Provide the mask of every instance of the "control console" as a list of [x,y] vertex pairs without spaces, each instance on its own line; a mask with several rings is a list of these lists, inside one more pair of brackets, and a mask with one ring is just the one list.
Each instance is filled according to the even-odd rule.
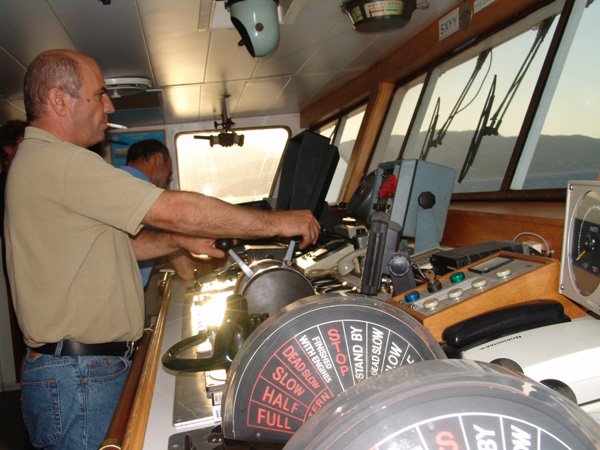
[[584,310],[557,292],[560,265],[557,260],[509,252],[500,252],[496,254],[444,276],[438,277],[432,271],[428,272],[429,279],[427,283],[393,298],[388,302],[409,313],[418,320],[441,342],[444,328],[466,319],[503,307],[538,299],[557,300],[563,304],[566,315],[572,318],[585,315]]

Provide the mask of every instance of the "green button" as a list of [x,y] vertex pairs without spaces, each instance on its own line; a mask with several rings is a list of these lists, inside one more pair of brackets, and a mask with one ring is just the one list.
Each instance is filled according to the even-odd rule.
[[463,281],[465,278],[465,274],[462,272],[458,272],[451,275],[450,278],[451,283],[457,283]]

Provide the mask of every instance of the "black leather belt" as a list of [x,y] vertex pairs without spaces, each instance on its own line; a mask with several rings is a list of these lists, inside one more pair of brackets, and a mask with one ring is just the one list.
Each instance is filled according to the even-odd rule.
[[[63,340],[60,356],[131,356],[133,349],[134,343],[121,341],[117,342],[94,344],[84,344],[68,340]],[[32,348],[33,351],[44,354],[56,355],[56,350],[58,343],[49,343],[40,347]]]

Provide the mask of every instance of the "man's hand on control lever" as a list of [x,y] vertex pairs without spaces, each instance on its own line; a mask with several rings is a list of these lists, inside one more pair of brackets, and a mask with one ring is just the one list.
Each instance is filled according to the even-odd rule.
[[289,237],[302,236],[302,241],[299,246],[300,250],[312,244],[316,244],[320,231],[321,226],[317,220],[309,210],[293,210],[291,211],[275,211],[276,219],[279,220],[279,235],[283,237]]

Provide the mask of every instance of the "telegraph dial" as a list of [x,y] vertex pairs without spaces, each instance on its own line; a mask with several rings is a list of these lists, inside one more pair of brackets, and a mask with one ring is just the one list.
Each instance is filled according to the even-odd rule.
[[560,289],[561,294],[597,313],[600,311],[600,181],[574,181],[569,183],[567,199],[561,270]]
[[340,394],[310,418],[287,443],[285,450],[365,449],[378,450],[407,449],[494,449],[498,450],[531,449],[557,450],[596,449],[600,438],[600,427],[591,416],[565,397],[541,384],[502,367],[487,363],[465,360],[449,359],[424,361],[400,367],[368,379]]

